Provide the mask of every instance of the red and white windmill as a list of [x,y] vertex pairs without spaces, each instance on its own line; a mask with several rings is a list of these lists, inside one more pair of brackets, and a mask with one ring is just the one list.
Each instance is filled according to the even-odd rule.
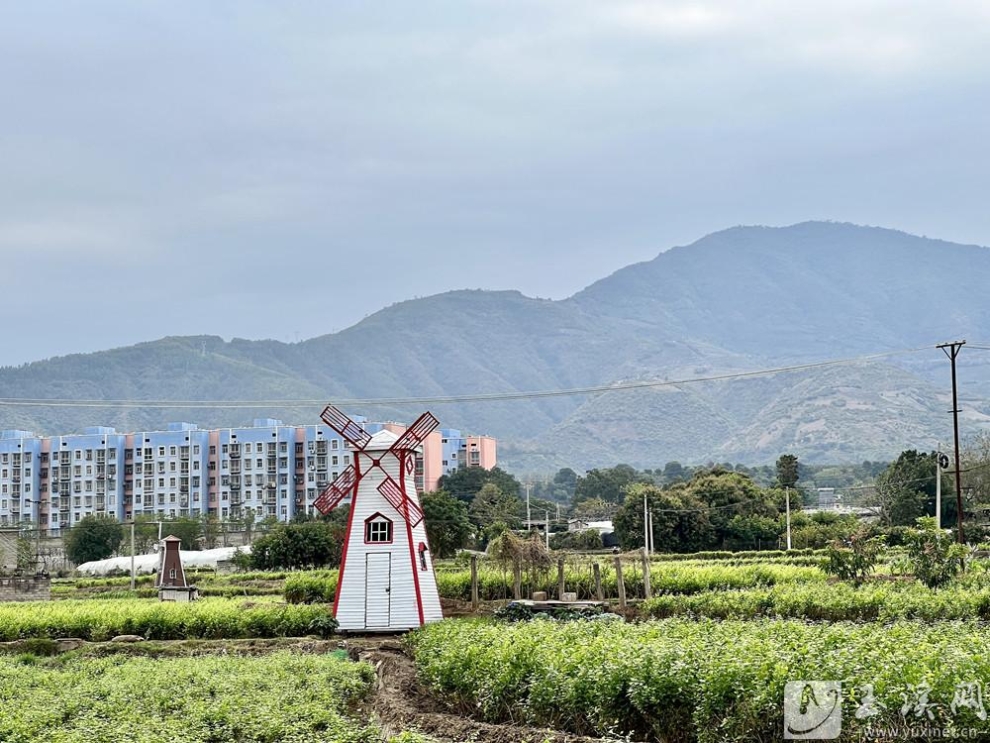
[[321,416],[324,422],[346,440],[353,452],[353,461],[317,498],[313,506],[326,515],[350,495],[351,507],[334,604],[334,614],[341,630],[360,631],[365,630],[388,631],[408,629],[443,618],[430,556],[423,512],[419,503],[414,480],[416,454],[429,434],[437,428],[439,421],[428,411],[400,435],[384,429],[371,435],[334,406],[328,405]]

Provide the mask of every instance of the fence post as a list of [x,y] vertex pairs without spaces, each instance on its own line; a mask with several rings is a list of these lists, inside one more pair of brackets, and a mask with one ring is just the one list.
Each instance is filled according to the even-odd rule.
[[594,579],[596,599],[600,602],[604,601],[604,597],[602,588],[601,573],[599,563],[596,561],[592,563]]
[[517,558],[513,560],[513,594],[515,600],[521,600],[521,565],[519,559]]
[[616,556],[614,559],[615,564],[618,593],[619,605],[621,609],[626,609],[626,595],[622,571],[621,557]]
[[565,571],[564,558],[561,556],[558,560],[558,599],[563,601],[563,595],[565,591]]
[[478,580],[477,559],[477,555],[471,555],[471,603],[473,611],[479,609],[479,589]]
[[642,553],[644,592],[645,599],[650,599],[652,595],[651,589],[650,558],[647,550],[644,546]]

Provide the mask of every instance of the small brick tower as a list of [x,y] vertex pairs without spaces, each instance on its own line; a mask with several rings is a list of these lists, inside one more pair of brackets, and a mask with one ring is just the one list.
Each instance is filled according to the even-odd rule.
[[161,601],[171,601],[188,602],[198,598],[198,589],[188,584],[181,561],[180,549],[181,539],[170,534],[162,540],[163,546],[161,553],[161,561],[156,583]]

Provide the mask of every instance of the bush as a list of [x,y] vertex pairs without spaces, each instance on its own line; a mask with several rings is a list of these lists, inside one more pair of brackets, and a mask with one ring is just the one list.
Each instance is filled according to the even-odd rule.
[[862,530],[851,536],[847,542],[835,542],[826,551],[827,559],[823,566],[823,570],[828,574],[833,575],[843,580],[851,580],[858,584],[862,583],[875,568],[876,564],[884,551],[884,537],[870,537],[867,531]]
[[336,567],[340,564],[343,536],[336,524],[324,521],[313,520],[278,525],[268,534],[258,539],[252,544],[251,562],[253,568],[260,570],[320,568],[327,567]]
[[967,552],[965,546],[955,542],[952,533],[947,530],[937,529],[935,517],[922,517],[917,520],[918,527],[908,531],[905,537],[908,556],[915,576],[928,587],[934,589],[946,584],[963,570]]
[[594,529],[581,530],[583,531],[565,532],[551,535],[550,545],[553,550],[567,550],[588,551],[601,550],[604,546],[601,533]]
[[284,588],[284,596],[286,601],[291,604],[301,604],[330,603],[334,600],[337,583],[337,571],[321,571],[292,575],[286,578]]

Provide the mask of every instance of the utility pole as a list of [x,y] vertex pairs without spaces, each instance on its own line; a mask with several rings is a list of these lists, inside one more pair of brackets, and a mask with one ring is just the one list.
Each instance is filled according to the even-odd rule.
[[791,528],[790,509],[789,486],[785,486],[786,514],[786,548],[789,552],[792,546],[791,539]]
[[647,497],[646,493],[644,492],[643,500],[644,526],[644,545],[647,555],[650,551],[649,524],[649,515]]
[[941,516],[941,471],[948,467],[949,461],[947,456],[941,452],[941,443],[939,442],[937,446],[936,455],[936,499],[935,510],[936,526],[940,531],[942,527]]
[[136,585],[135,560],[135,523],[132,518],[130,525],[131,568],[130,575],[130,587],[131,591],[135,591]]
[[963,515],[961,479],[958,413],[959,413],[957,392],[956,359],[962,347],[967,342],[963,340],[955,342],[941,344],[935,347],[942,349],[951,362],[952,390],[952,406],[954,433],[954,448],[955,480],[957,515],[957,540],[960,544],[965,542],[963,527]]
[[532,530],[532,521],[530,503],[530,498],[531,484],[527,481],[526,488],[526,495],[527,517],[527,530],[530,531]]
[[550,536],[549,515],[549,511],[545,509],[545,540],[546,548],[549,552],[550,546]]

